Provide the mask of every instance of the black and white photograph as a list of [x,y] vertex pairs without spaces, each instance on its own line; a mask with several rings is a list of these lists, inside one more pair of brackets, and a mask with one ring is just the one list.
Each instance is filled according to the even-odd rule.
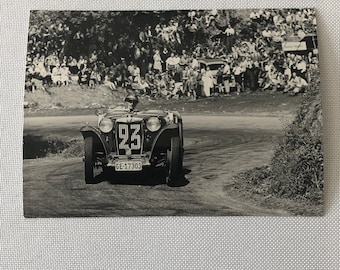
[[23,202],[24,216],[28,218],[79,217],[182,216],[323,216],[324,161],[323,156],[323,129],[316,13],[313,8],[283,9],[106,11],[30,10],[24,91],[23,168]]

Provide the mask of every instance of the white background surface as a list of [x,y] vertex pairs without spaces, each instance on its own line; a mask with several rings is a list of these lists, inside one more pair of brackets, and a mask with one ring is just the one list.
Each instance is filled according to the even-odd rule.
[[[68,1],[32,1],[6,0],[1,2],[1,22],[0,109],[0,135],[1,141],[0,156],[1,220],[0,269],[340,269],[339,254],[340,221],[339,214],[339,155],[340,151],[339,120],[340,113],[339,80],[340,9],[338,1],[251,1],[247,0],[227,1],[147,1],[87,1],[72,0]],[[74,9],[93,10],[141,9],[157,9],[262,8],[267,8],[313,7],[317,9],[319,48],[320,52],[321,83],[323,98],[325,170],[325,217],[297,217],[289,218],[267,217],[229,217],[211,218],[205,217],[187,218],[183,217],[111,218],[24,219],[22,200],[22,140],[23,110],[22,110],[29,9],[66,10]]]

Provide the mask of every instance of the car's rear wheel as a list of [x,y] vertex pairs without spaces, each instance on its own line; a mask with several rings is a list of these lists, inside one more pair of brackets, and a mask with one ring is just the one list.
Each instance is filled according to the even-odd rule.
[[85,158],[85,180],[86,184],[93,184],[94,182],[94,160],[93,143],[93,139],[90,135],[89,137],[86,137],[84,142]]
[[171,141],[170,149],[167,150],[166,174],[166,183],[168,186],[172,186],[176,184],[176,180],[177,181],[181,171],[182,165],[181,150],[181,146],[179,137],[173,137],[172,136]]

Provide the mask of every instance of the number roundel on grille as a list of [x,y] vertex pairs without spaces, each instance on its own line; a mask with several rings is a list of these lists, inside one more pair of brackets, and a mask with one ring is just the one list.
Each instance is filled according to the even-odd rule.
[[118,127],[118,148],[124,150],[122,149],[140,150],[141,148],[141,125],[139,124],[119,124]]

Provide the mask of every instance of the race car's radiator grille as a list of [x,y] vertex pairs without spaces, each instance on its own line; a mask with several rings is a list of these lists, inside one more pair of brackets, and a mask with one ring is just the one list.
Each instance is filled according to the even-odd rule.
[[143,145],[143,129],[141,123],[117,123],[116,128],[116,133],[115,131],[116,137],[117,147],[117,151],[119,155],[131,155],[140,154],[142,153]]

